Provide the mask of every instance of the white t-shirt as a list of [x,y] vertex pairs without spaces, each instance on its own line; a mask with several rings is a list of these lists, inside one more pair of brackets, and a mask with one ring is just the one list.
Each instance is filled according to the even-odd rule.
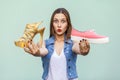
[[[63,49],[62,50],[60,55],[57,54],[55,50],[54,49],[53,55],[52,55],[50,60],[49,71],[48,75],[47,80],[68,80],[67,75],[67,68],[66,57],[65,57]],[[71,79],[74,80],[78,80],[76,79]]]

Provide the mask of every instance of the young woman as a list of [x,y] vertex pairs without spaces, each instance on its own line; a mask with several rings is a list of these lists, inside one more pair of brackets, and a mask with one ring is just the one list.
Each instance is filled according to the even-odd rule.
[[[34,44],[34,42],[30,41],[29,41],[27,49],[25,46],[24,50],[29,53],[35,56],[41,56],[42,60],[43,67],[43,71],[44,71],[42,76],[43,80],[78,80],[78,77],[76,69],[76,62],[77,56],[78,54],[83,55],[87,55],[89,51],[90,47],[90,46],[87,40],[84,39],[79,42],[71,40],[71,34],[72,26],[70,18],[68,11],[64,8],[57,8],[53,13],[51,17],[50,28],[50,34],[49,39],[45,40],[41,48],[39,44]],[[84,44],[84,45],[82,44],[83,42]]]

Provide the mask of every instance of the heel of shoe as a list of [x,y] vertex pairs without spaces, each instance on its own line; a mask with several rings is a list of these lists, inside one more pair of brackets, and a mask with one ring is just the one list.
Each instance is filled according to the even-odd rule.
[[42,28],[37,31],[37,33],[40,33],[40,47],[42,47],[43,40],[43,36],[45,28],[45,27]]

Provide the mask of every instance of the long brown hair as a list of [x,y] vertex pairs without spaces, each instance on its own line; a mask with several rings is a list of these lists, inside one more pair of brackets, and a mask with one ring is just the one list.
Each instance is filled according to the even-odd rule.
[[54,33],[53,23],[53,19],[55,15],[55,14],[60,13],[64,14],[66,16],[67,22],[68,24],[67,29],[65,33],[66,37],[66,39],[70,39],[71,38],[71,34],[72,26],[70,16],[68,11],[64,8],[60,8],[56,9],[53,13],[51,17],[50,26],[50,36],[48,37],[54,36],[55,32]]

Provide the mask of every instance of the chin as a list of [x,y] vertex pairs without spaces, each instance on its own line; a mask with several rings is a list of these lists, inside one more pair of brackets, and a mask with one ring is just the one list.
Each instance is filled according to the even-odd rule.
[[59,36],[64,36],[64,34],[56,34]]

